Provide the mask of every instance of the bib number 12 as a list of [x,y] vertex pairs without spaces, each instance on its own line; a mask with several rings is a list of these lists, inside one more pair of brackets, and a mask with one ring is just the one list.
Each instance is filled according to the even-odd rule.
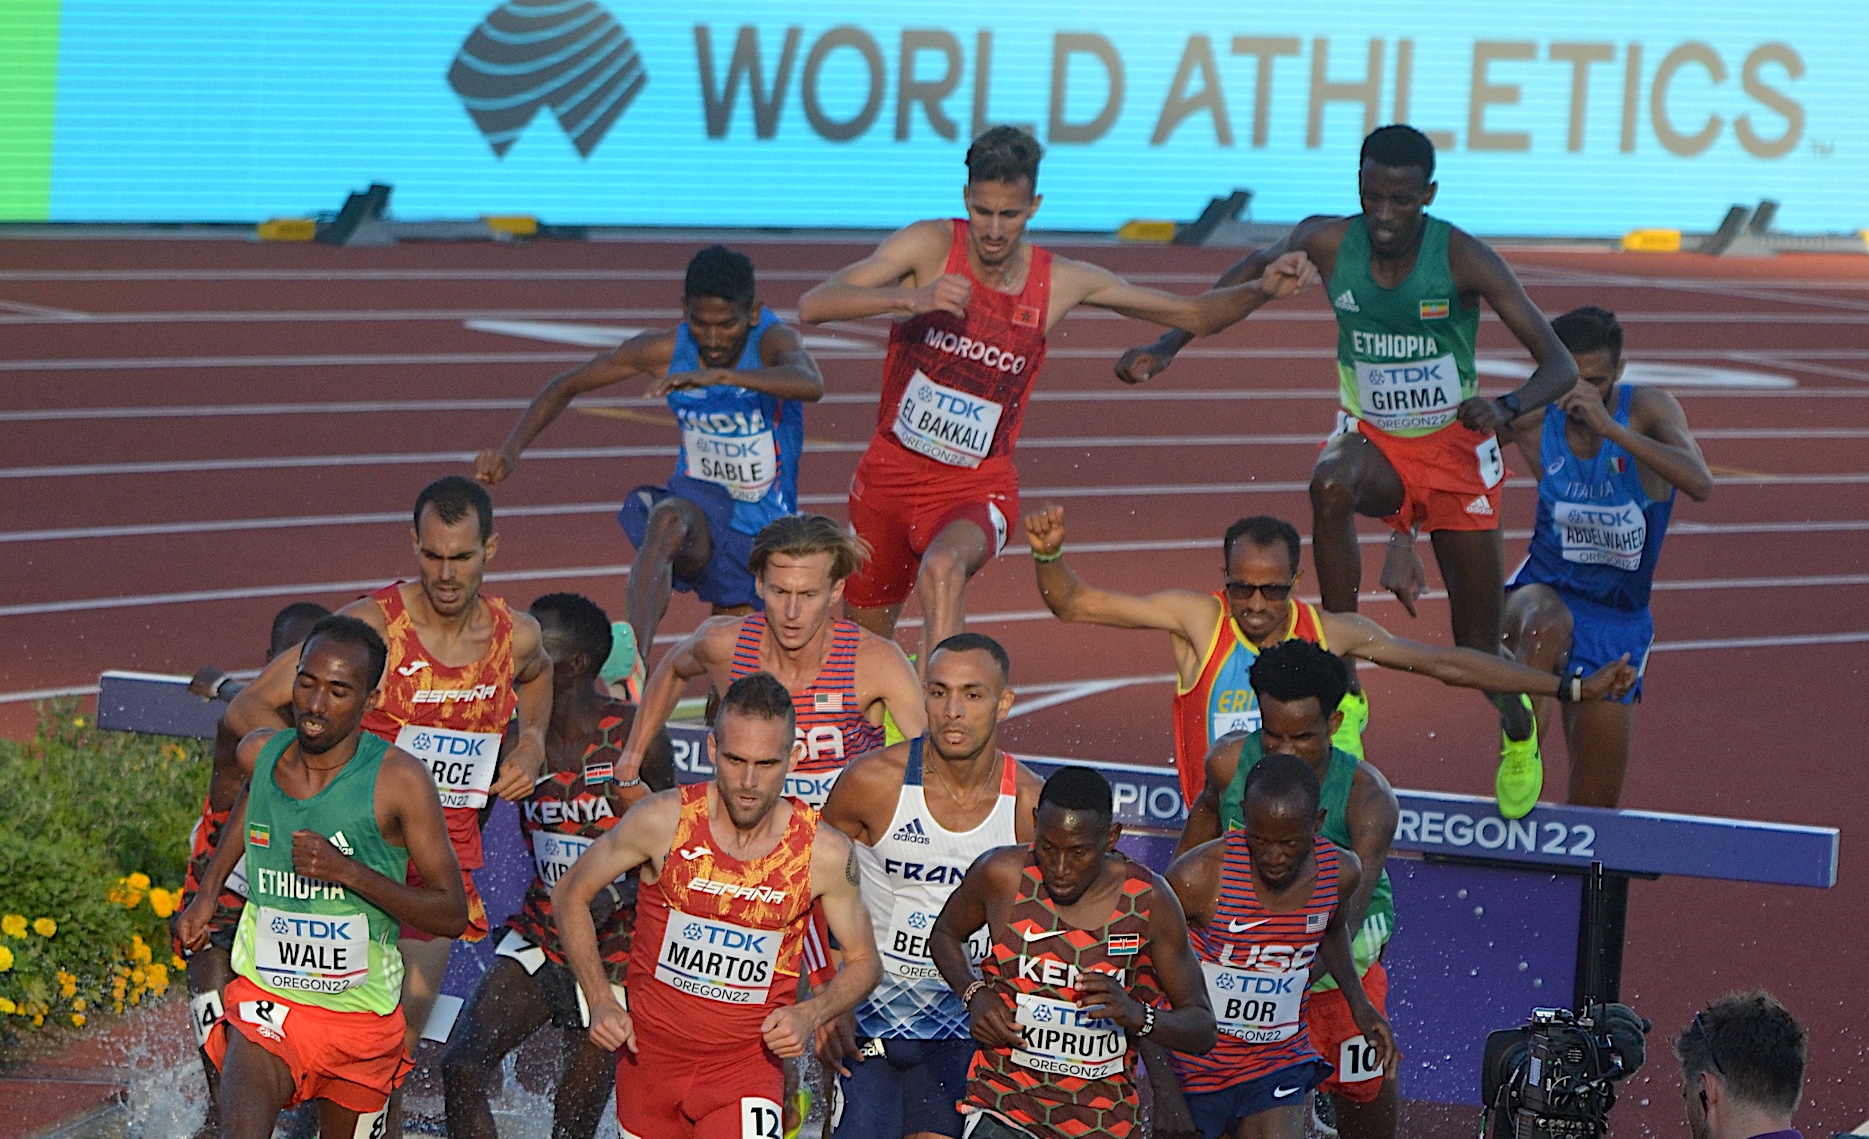
[[783,1116],[778,1104],[770,1100],[758,1097],[744,1097],[740,1100],[741,1112],[741,1139],[783,1139]]

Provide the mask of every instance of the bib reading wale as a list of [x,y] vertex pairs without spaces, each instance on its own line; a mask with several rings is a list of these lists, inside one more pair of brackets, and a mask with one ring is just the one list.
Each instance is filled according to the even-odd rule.
[[388,844],[377,828],[374,801],[376,778],[388,745],[370,733],[362,733],[355,755],[320,793],[303,801],[283,793],[273,776],[277,761],[297,736],[288,730],[269,739],[257,759],[248,796],[245,853],[250,894],[235,937],[231,962],[235,971],[263,989],[286,999],[335,1011],[391,1014],[399,1004],[404,962],[396,943],[400,922],[384,910],[338,884],[302,877],[293,867],[293,832],[307,829],[325,835],[338,850],[394,881],[403,881],[409,864],[405,849]]

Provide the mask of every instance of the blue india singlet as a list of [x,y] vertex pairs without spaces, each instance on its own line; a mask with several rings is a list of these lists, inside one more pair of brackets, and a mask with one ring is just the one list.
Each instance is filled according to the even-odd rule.
[[[736,386],[673,390],[665,398],[682,431],[680,455],[667,489],[678,497],[699,501],[709,498],[732,502],[733,529],[753,535],[771,521],[796,511],[799,457],[803,444],[802,404]],[[760,343],[766,331],[781,322],[774,313],[762,306],[735,369],[761,369]],[[669,374],[702,370],[699,351],[685,322],[677,327]]]
[[[1662,501],[1647,497],[1633,455],[1605,437],[1595,457],[1582,460],[1571,451],[1566,434],[1567,414],[1553,403],[1545,408],[1540,453],[1544,466],[1538,485],[1537,517],[1527,560],[1514,575],[1509,585],[1546,584],[1565,594],[1629,613],[1647,609],[1655,567],[1674,501],[1673,487]],[[1623,384],[1618,393],[1613,415],[1617,423],[1628,426],[1634,388]]]

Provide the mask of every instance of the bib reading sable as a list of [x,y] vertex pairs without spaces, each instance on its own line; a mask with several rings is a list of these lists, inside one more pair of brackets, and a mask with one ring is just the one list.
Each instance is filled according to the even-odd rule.
[[364,914],[309,914],[258,906],[255,924],[255,966],[266,982],[276,988],[326,994],[339,993],[364,984],[369,972],[369,928]]
[[917,369],[903,393],[893,428],[897,439],[910,450],[949,465],[974,469],[989,454],[1004,408],[997,403],[940,385]]
[[1012,1050],[1013,1063],[1032,1070],[1087,1079],[1101,1079],[1123,1070],[1128,1046],[1123,1030],[1112,1021],[1094,1017],[1069,1002],[1022,993],[1016,995],[1016,1020],[1021,1029],[1022,1047]]
[[1451,422],[1463,397],[1459,373],[1453,355],[1446,354],[1433,358],[1400,363],[1356,360],[1354,364],[1363,419],[1383,431],[1394,432],[1437,429]]
[[729,1004],[750,1005],[765,1003],[771,986],[783,937],[782,931],[746,928],[714,919],[693,916],[671,908],[655,968],[655,978],[688,995]]
[[1309,969],[1272,973],[1235,969],[1204,961],[1202,967],[1219,1031],[1251,1043],[1273,1043],[1291,1038],[1299,1030],[1303,996],[1309,981]]
[[683,418],[682,431],[687,477],[721,486],[737,501],[756,502],[762,499],[778,477],[779,468],[776,442],[770,430],[733,434],[708,431],[690,419]]
[[500,732],[476,733],[443,728],[405,725],[398,733],[394,746],[420,759],[430,770],[439,791],[442,806],[452,808],[479,808],[486,805],[498,760]]
[[1577,564],[1604,565],[1633,572],[1640,566],[1647,538],[1647,520],[1642,509],[1633,502],[1618,504],[1594,504],[1559,501],[1553,504],[1552,521],[1559,534],[1563,560]]

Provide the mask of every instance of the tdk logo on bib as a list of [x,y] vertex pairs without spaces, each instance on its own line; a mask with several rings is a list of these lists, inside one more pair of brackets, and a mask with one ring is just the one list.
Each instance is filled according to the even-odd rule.
[[411,741],[415,749],[424,756],[450,756],[477,757],[483,754],[483,749],[489,741],[485,736],[436,736],[421,732]]

